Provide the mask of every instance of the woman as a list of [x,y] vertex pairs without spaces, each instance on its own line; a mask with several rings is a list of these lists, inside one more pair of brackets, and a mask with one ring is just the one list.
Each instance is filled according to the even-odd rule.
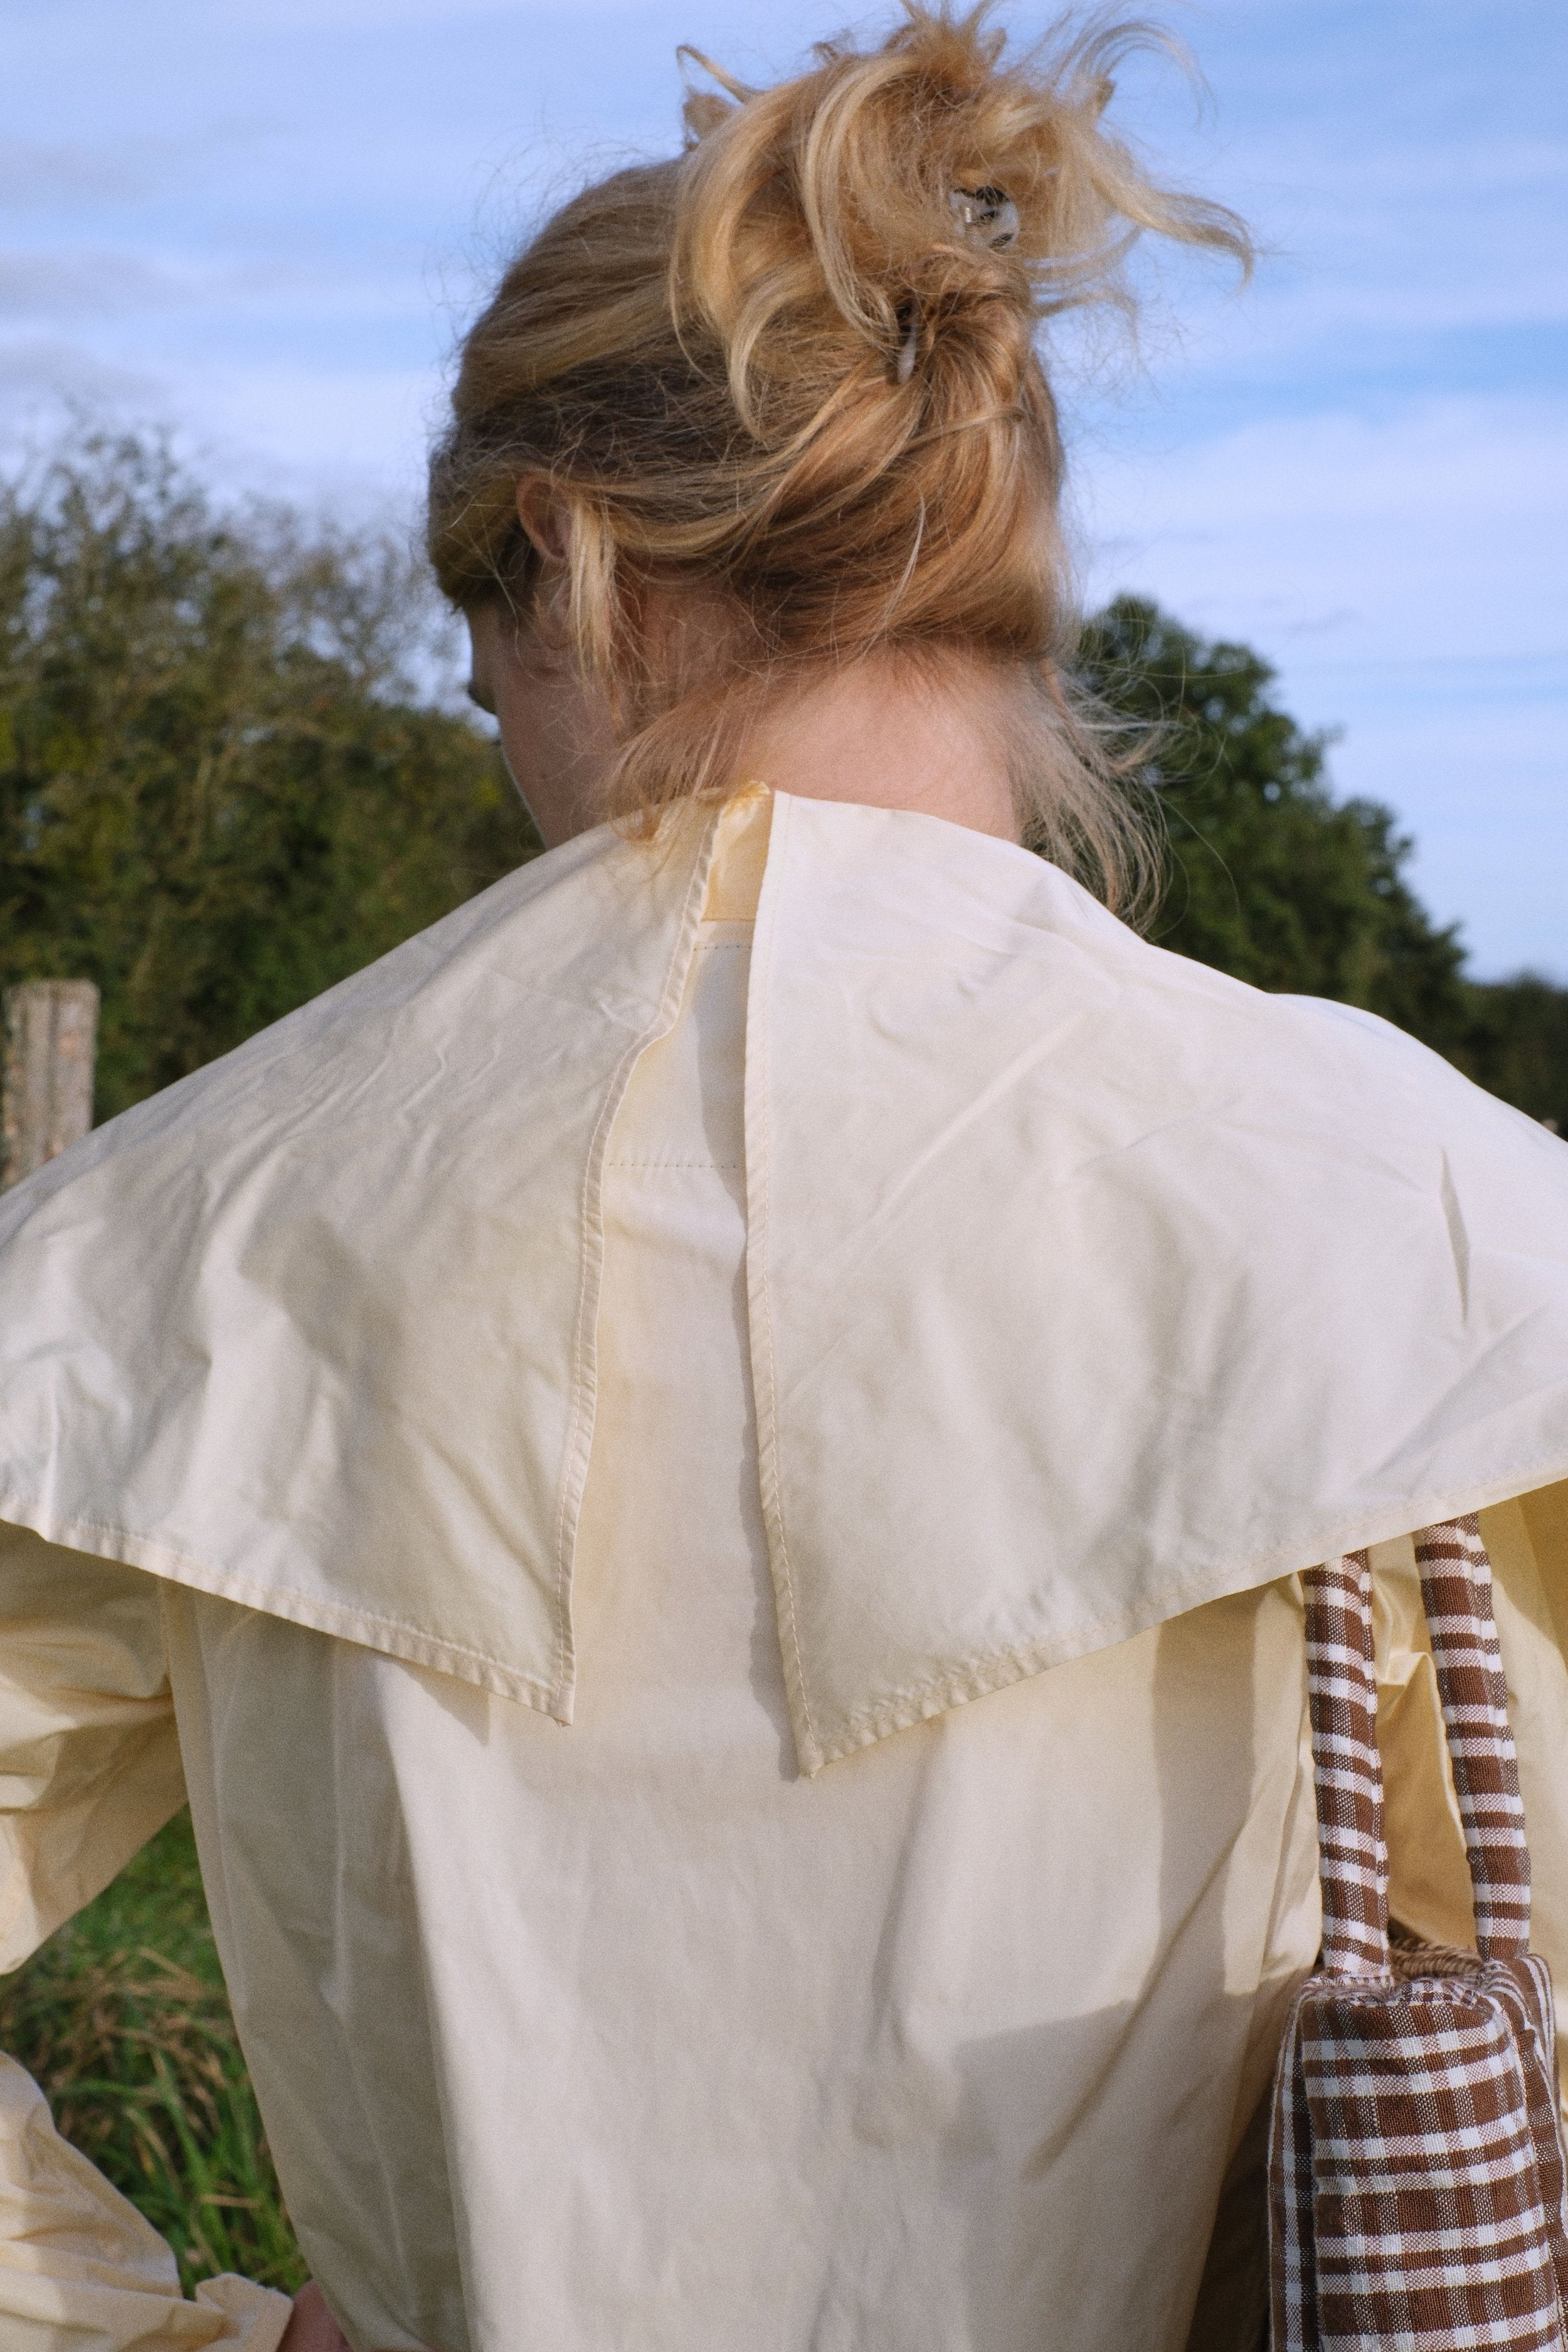
[[19,1190],[4,1213],[4,1739],[16,1791],[8,1963],[93,1894],[189,1793],[224,1968],[292,2217],[319,2283],[297,2305],[228,2279],[182,2303],[156,2239],[68,2149],[13,2069],[0,2300],[9,2343],[355,2350],[788,2352],[1244,2352],[1263,2329],[1259,2126],[1285,2007],[1319,1940],[1299,1571],[1351,1546],[1375,1546],[1397,1911],[1417,1931],[1468,1939],[1469,1906],[1414,1581],[1410,1530],[1478,1508],[1493,1551],[1539,1884],[1538,1944],[1567,1961],[1568,1152],[1384,1024],[1339,1007],[1268,998],[1144,945],[1108,907],[1131,901],[1140,855],[1092,719],[1071,697],[1054,409],[1033,341],[1045,314],[1115,289],[1124,239],[1144,227],[1244,255],[1228,215],[1154,187],[1103,127],[1116,33],[1011,68],[981,26],[915,11],[880,49],[830,49],[796,82],[690,102],[687,153],[590,188],[519,255],[467,341],[431,491],[431,551],[549,855],[218,1065],[127,1115]]

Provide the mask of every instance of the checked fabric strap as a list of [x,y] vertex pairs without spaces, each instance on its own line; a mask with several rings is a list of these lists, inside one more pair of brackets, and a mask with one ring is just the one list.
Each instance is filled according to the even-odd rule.
[[1468,1952],[1423,1944],[1390,1929],[1369,1567],[1364,1552],[1326,1563],[1304,1577],[1309,1706],[1317,1795],[1323,1931],[1320,1965],[1292,2002],[1275,2084],[1270,2157],[1271,2347],[1284,2352],[1568,2352],[1568,2186],[1558,2114],[1552,1988],[1545,1964],[1529,1953],[1530,1875],[1521,1800],[1491,1603],[1490,1568],[1474,1517],[1427,1528],[1415,1544],[1474,1897],[1478,1948]]

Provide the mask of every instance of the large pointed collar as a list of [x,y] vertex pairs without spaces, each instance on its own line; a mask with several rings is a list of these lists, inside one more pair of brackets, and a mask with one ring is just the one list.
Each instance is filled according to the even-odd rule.
[[713,846],[712,822],[650,848],[601,830],[548,855],[229,1055],[115,1120],[0,1202],[0,1515],[49,1538],[469,1679],[569,1719],[573,1683],[569,1577],[592,1421],[594,1331],[602,1244],[598,1182],[611,1121],[638,1054],[675,1018]]
[[1315,1000],[1269,996],[1142,942],[1057,870],[1019,849],[929,818],[779,797],[753,952],[747,1103],[751,1326],[769,1533],[801,1757],[821,1760],[1213,1598],[1568,1475],[1568,1147],[1375,1017]]
[[[1383,1024],[1333,1005],[1265,996],[1142,943],[1041,860],[936,819],[776,796],[747,1015],[748,1274],[763,1491],[798,1750],[804,1769],[1071,1655],[1340,1550],[1568,1475],[1568,1150]],[[601,1156],[636,1055],[675,1018],[714,850],[730,814],[646,847],[603,831],[552,854],[232,1055],[109,1126],[0,1203],[0,1515],[47,1536],[468,1678],[570,1717],[571,1555],[592,1426]]]

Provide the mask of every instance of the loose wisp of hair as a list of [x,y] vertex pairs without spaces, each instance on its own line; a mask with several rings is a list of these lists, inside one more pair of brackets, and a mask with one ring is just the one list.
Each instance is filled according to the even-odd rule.
[[[1061,520],[1062,445],[1039,341],[1052,315],[1085,302],[1129,304],[1126,256],[1145,231],[1250,259],[1245,228],[1223,207],[1157,184],[1104,121],[1120,63],[1167,37],[1143,24],[1069,20],[1016,60],[983,6],[963,15],[904,0],[901,22],[876,46],[824,42],[806,73],[758,89],[684,52],[718,88],[687,94],[684,153],[613,173],[565,205],[516,257],[463,344],[449,425],[432,459],[428,543],[442,588],[464,610],[500,600],[524,626],[538,621],[542,563],[518,516],[518,486],[543,478],[570,518],[566,577],[554,602],[565,654],[609,693],[620,736],[600,814],[654,826],[673,802],[724,794],[742,780],[746,743],[773,698],[876,656],[930,679],[955,664],[984,664],[996,675],[1024,835],[1126,912],[1152,878],[1148,826],[1125,782],[1134,754],[1071,684],[1077,615]],[[645,624],[656,591],[701,611],[702,626],[656,630]]]

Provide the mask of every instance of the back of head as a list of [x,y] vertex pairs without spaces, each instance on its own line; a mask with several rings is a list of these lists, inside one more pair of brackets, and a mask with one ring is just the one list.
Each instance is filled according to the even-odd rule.
[[[1026,829],[1116,898],[1134,862],[1104,758],[1064,683],[1074,628],[1059,516],[1061,463],[1055,407],[1035,341],[1048,314],[1086,300],[1123,300],[1126,248],[1143,229],[1248,255],[1241,226],[1218,206],[1155,187],[1103,121],[1118,57],[1159,37],[1135,26],[1068,26],[1015,63],[980,9],[961,18],[905,1],[904,22],[877,47],[823,44],[810,71],[766,90],[748,89],[695,58],[727,95],[691,95],[683,156],[616,174],[569,202],[517,257],[464,345],[450,427],[433,461],[429,543],[443,589],[465,610],[497,597],[530,616],[539,562],[517,514],[518,483],[544,476],[570,511],[568,634],[577,658],[612,689],[622,740],[602,814],[624,815],[727,787],[762,703],[820,672],[884,654],[927,669],[951,662],[996,664],[1018,688],[1017,771]],[[642,625],[650,588],[682,591],[702,610],[702,625],[653,634]]]

